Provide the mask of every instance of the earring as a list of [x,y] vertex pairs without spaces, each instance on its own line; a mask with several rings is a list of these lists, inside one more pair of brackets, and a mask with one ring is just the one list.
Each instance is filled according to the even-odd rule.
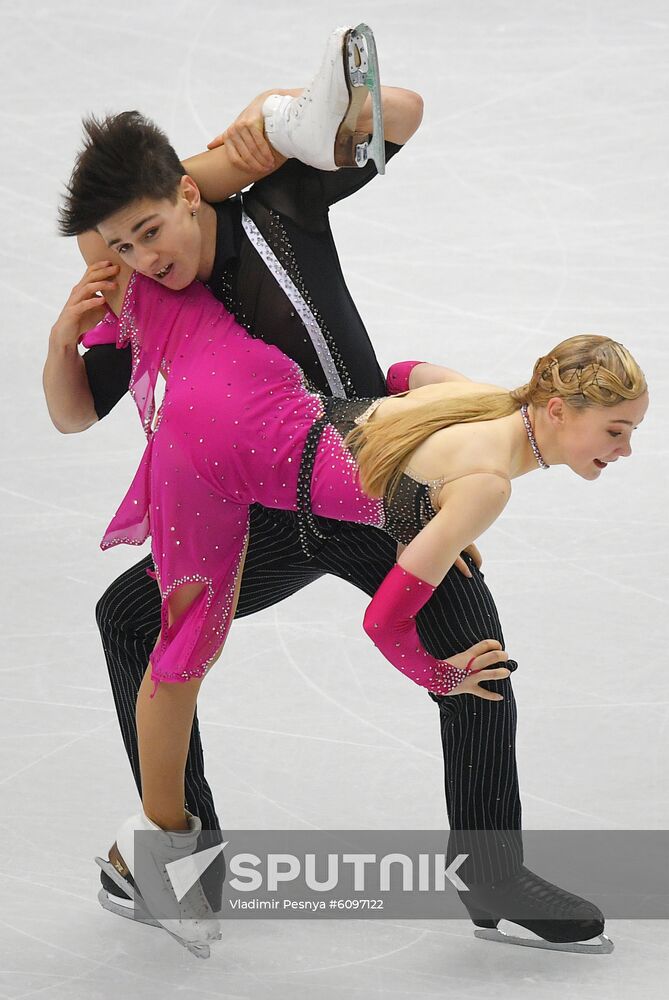
[[195,217],[197,213],[194,209],[192,212],[191,210],[191,216],[194,217]]

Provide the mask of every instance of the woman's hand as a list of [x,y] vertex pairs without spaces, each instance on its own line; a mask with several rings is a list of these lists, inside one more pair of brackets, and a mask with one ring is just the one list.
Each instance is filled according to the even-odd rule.
[[[477,568],[480,568],[482,561],[481,555],[478,549],[474,543],[470,543],[463,551],[469,554],[474,562]],[[453,565],[465,576],[471,578],[473,574],[471,572],[464,559],[460,556],[458,556]]]
[[61,343],[76,346],[87,331],[91,329],[102,320],[109,308],[104,298],[97,294],[112,290],[118,286],[114,278],[120,267],[105,260],[90,265],[86,270],[80,282],[74,286],[56,322],[52,328],[51,334]]
[[487,639],[477,643],[468,649],[453,656],[447,657],[449,663],[461,669],[465,668],[471,659],[475,658],[468,676],[448,693],[450,695],[471,694],[486,700],[499,701],[503,700],[503,696],[478,686],[483,681],[503,679],[510,675],[510,669],[503,667],[492,668],[491,665],[510,659],[507,651],[502,650],[501,645],[497,640]]
[[242,111],[234,122],[222,133],[208,143],[207,148],[213,149],[223,145],[227,145],[232,165],[240,170],[261,171],[269,171],[274,169],[275,163],[272,149],[264,135],[264,123],[262,113],[262,107],[267,96],[275,91],[268,91],[258,96]]

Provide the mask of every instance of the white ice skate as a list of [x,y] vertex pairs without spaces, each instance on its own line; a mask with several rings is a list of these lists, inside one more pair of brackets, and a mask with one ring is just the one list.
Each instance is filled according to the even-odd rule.
[[[202,827],[198,817],[186,812],[189,825],[189,831],[164,831],[141,812],[123,822],[107,860],[96,857],[96,863],[121,891],[120,896],[113,900],[105,889],[101,889],[97,898],[106,909],[164,929],[176,940],[198,958],[210,958],[210,943],[221,939],[220,922],[216,919],[200,883],[196,856],[197,843]],[[124,897],[130,897],[132,909],[123,902]],[[135,841],[135,832],[141,835]]]
[[[378,63],[373,33],[367,25],[361,23],[355,28],[338,27],[330,36],[321,68],[315,78],[298,98],[270,94],[262,108],[266,137],[273,147],[284,156],[298,159],[307,164],[325,170],[334,170],[343,167],[363,166],[372,158],[379,174],[385,173],[385,146]],[[368,135],[357,130],[358,119],[368,92],[372,94],[373,134],[370,142]]]

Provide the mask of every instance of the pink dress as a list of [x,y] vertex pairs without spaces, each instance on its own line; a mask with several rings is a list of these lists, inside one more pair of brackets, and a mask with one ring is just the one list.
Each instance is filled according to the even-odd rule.
[[[132,372],[130,386],[148,442],[133,480],[101,542],[102,550],[121,543],[140,546],[151,535],[151,550],[161,594],[161,635],[150,659],[155,692],[160,682],[184,682],[204,675],[224,642],[231,623],[231,607],[248,532],[250,503],[290,510],[298,510],[298,477],[303,450],[311,427],[324,414],[323,398],[306,390],[300,367],[274,346],[250,336],[199,281],[176,293],[135,272],[130,280],[119,319],[110,315],[83,339],[84,346],[116,340],[117,348],[132,344]],[[384,518],[383,501],[367,497],[360,489],[357,468],[340,435],[328,426],[319,443],[311,483],[314,508],[322,516],[381,526]],[[204,583],[204,590],[169,628],[167,599],[181,584]],[[156,415],[154,392],[159,371],[166,376],[165,396]]]

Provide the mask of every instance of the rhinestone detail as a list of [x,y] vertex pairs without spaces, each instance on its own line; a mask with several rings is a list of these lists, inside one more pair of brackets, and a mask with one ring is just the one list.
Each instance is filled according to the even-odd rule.
[[523,404],[520,410],[530,444],[534,453],[536,459],[539,465],[543,469],[547,469],[551,467],[544,461],[537,444],[528,415],[528,404]]
[[242,223],[247,236],[294,307],[310,337],[329,386],[333,395],[342,398],[346,398],[346,393],[340,377],[339,372],[321,329],[311,309],[286,271],[254,223],[246,213],[242,211]]

